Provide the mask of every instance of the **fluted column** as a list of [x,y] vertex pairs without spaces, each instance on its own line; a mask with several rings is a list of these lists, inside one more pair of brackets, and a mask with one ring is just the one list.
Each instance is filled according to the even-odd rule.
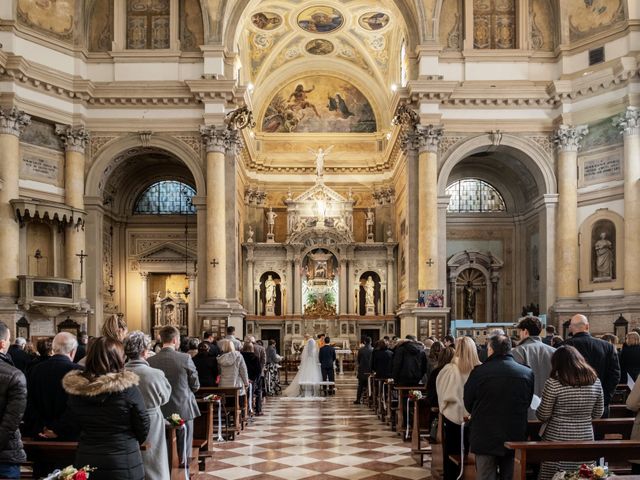
[[301,284],[300,285],[301,279],[300,275],[301,269],[301,259],[299,255],[296,255],[294,259],[294,277],[295,281],[294,300],[294,309],[293,313],[297,315],[301,314],[302,310],[302,301],[301,297],[302,293]]
[[254,266],[253,251],[251,250],[246,259],[247,265],[247,276],[245,284],[246,293],[247,305],[246,307],[250,314],[255,314],[255,307],[254,303],[255,299],[254,288]]
[[152,335],[152,338],[155,338],[155,332],[151,332],[151,326],[149,316],[149,303],[148,284],[148,280],[149,272],[140,271],[141,285],[141,330],[144,332]]
[[289,273],[287,283],[287,292],[286,299],[287,297],[286,306],[287,304],[286,314],[289,315],[293,314],[294,310],[294,289],[298,288],[296,283],[295,274],[295,265],[292,259],[288,259]]
[[207,270],[206,301],[224,301],[227,297],[227,247],[225,239],[226,227],[225,155],[227,151],[235,148],[239,132],[213,126],[201,126],[200,130],[206,145],[206,220]]
[[196,284],[197,276],[194,272],[189,274],[187,274],[188,286],[191,293],[190,299],[188,307],[188,326],[189,332],[199,332],[196,324],[195,307],[197,304],[197,289]]
[[[70,207],[77,210],[84,210],[84,192],[85,148],[89,139],[89,132],[83,127],[74,127],[67,125],[56,125],[56,133],[61,139],[65,148],[65,167],[64,171],[65,185],[65,203]],[[72,279],[81,279],[81,271],[80,254],[86,254],[86,248],[84,222],[78,222],[75,217],[73,224],[69,224],[65,232],[65,277]],[[82,298],[86,297],[86,291],[83,280],[82,291]]]
[[621,130],[624,138],[624,290],[625,294],[640,294],[640,109],[636,107],[628,107],[625,112],[614,120],[614,124]]
[[345,257],[340,260],[340,269],[339,292],[340,292],[339,299],[339,313],[344,314],[348,313],[348,304],[347,300],[348,296],[347,283],[347,261]]
[[558,151],[557,166],[558,188],[558,195],[556,245],[556,299],[575,299],[578,295],[579,257],[578,240],[577,209],[577,154],[580,142],[588,132],[587,126],[576,126],[560,125],[554,136],[554,141],[557,145]]
[[19,197],[19,175],[20,165],[19,138],[24,128],[30,124],[30,116],[14,107],[10,109],[0,109],[0,222],[2,226],[0,230],[0,250],[2,257],[0,264],[0,297],[16,298],[18,294],[19,254],[19,225],[16,219],[10,201]]
[[418,289],[438,289],[438,268],[439,264],[438,245],[438,206],[437,183],[438,160],[437,151],[443,133],[441,128],[429,125],[425,127],[417,127],[415,137],[418,144],[419,155],[418,166],[419,187],[418,200],[419,219],[418,224]]
[[386,262],[387,266],[386,274],[387,292],[387,314],[393,313],[395,309],[396,305],[395,276],[395,264],[393,254],[393,247],[388,247],[387,252],[387,258]]

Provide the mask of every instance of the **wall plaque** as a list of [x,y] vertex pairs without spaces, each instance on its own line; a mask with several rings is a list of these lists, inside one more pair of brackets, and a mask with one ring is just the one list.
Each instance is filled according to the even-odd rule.
[[581,159],[580,172],[580,186],[584,186],[616,180],[621,180],[623,177],[623,167],[622,156],[620,150],[615,152],[609,152],[596,156],[591,156]]
[[62,154],[45,148],[22,144],[22,158],[20,172],[20,178],[23,179],[46,183],[60,187],[63,187],[63,170],[62,168],[64,159]]

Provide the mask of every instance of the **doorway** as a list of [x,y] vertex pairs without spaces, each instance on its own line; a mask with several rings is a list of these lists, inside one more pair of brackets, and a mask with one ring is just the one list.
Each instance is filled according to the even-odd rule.
[[268,345],[268,341],[273,339],[276,343],[276,349],[278,354],[282,355],[281,348],[281,343],[280,339],[281,335],[281,329],[267,329],[261,328],[261,340],[263,341],[265,349]]
[[361,329],[361,338],[365,337],[366,336],[370,337],[372,340],[372,345],[376,345],[375,344],[379,339],[380,341],[380,329],[378,328],[371,328],[367,329]]

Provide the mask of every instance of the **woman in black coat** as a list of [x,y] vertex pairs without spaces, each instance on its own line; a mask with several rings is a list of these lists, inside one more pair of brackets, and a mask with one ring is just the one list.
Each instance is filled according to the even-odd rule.
[[371,371],[375,373],[375,378],[387,379],[392,378],[392,369],[393,351],[389,349],[385,341],[380,339],[376,344],[375,348],[372,353],[371,362]]
[[635,332],[631,332],[626,335],[625,342],[620,352],[619,357],[621,372],[620,383],[627,384],[627,373],[631,378],[635,382],[640,372],[640,335]]
[[216,379],[218,375],[218,367],[216,357],[210,355],[210,344],[207,342],[201,342],[197,348],[198,352],[192,359],[198,373],[199,382],[201,387],[217,387]]
[[80,430],[79,442],[75,464],[78,468],[88,465],[96,470],[91,473],[91,480],[145,480],[145,474],[139,445],[145,441],[149,431],[149,419],[142,396],[137,386],[139,379],[135,373],[124,370],[124,353],[122,343],[107,337],[100,337],[88,348],[85,371],[75,370],[68,373],[63,379],[63,386],[69,395],[67,413],[77,424]]

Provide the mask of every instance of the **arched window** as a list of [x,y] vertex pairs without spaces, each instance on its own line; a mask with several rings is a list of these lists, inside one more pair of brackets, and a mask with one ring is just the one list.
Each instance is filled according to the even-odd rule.
[[470,212],[501,212],[506,211],[505,203],[503,198],[496,188],[484,181],[477,179],[470,178],[457,181],[447,187],[446,194],[450,196],[450,200],[447,210],[449,212],[463,213]]
[[176,215],[185,214],[195,214],[196,210],[192,203],[192,198],[196,193],[194,189],[188,185],[178,181],[160,181],[149,186],[140,196],[136,202],[134,209],[134,214]]

